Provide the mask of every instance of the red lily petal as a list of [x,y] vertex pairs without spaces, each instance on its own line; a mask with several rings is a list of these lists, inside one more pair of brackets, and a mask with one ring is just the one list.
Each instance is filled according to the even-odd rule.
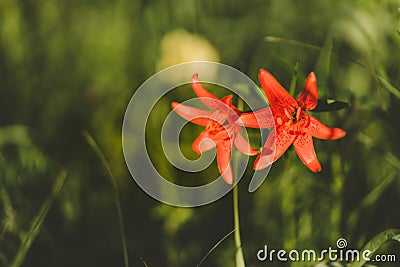
[[240,132],[238,132],[234,140],[235,147],[243,154],[248,155],[254,155],[258,154],[259,151],[251,146],[248,141],[244,138]]
[[296,151],[299,157],[302,161],[311,171],[316,172],[321,171],[321,166],[317,158],[314,147],[313,143],[312,136],[308,135],[309,134],[305,134],[303,135],[299,135],[296,139],[293,144]]
[[[192,87],[195,93],[202,102],[208,107],[215,110],[225,110],[230,106],[223,102],[217,97],[205,89],[200,82],[198,78],[198,74],[196,72],[192,77]],[[229,101],[229,99],[225,98],[224,102],[225,101]]]
[[312,110],[316,108],[318,103],[318,91],[316,77],[313,71],[308,76],[302,91],[299,96],[296,100],[297,102],[303,109],[308,110]]
[[[296,136],[291,134],[288,134],[283,126],[282,127],[278,127],[276,131],[277,131],[276,136],[276,149],[274,157],[274,162],[282,156],[284,152],[288,149],[293,142]],[[265,149],[265,144],[264,147]]]
[[224,97],[220,100],[226,105],[224,106],[220,106],[219,109],[227,113],[228,115],[228,119],[230,123],[235,123],[239,118],[240,111],[233,105],[232,104],[232,95],[229,95]]
[[346,132],[343,130],[339,128],[332,128],[325,125],[317,119],[314,117],[307,114],[303,114],[306,116],[305,119],[308,123],[304,126],[303,127],[303,131],[308,134],[317,138],[322,139],[331,139],[333,140],[341,138],[345,136]]
[[254,169],[257,170],[261,170],[267,167],[273,163],[274,159],[274,152],[276,148],[275,146],[276,138],[276,132],[275,130],[271,132],[266,141],[260,154],[256,159],[254,163]]
[[207,151],[210,150],[216,146],[216,142],[209,133],[210,132],[206,130],[202,132],[201,132],[199,136],[196,138],[192,144],[192,150],[198,154],[199,155],[202,153]]
[[224,103],[226,105],[230,107],[232,106],[232,100],[233,96],[232,95],[228,95],[224,97],[220,100],[220,101]]
[[192,144],[192,148],[198,155],[213,148],[220,142],[231,138],[227,130],[232,129],[229,127],[225,127],[221,125],[226,121],[226,115],[221,111],[213,111],[209,119],[205,130],[196,138]]
[[210,117],[211,120],[216,122],[221,125],[223,125],[223,123],[227,120],[227,116],[226,115],[223,111],[219,110],[212,112],[212,115]]
[[270,107],[268,107],[252,112],[241,113],[240,116],[241,122],[240,119],[237,123],[241,126],[243,126],[253,128],[271,128],[275,126],[275,123]]
[[280,113],[286,108],[290,106],[297,109],[298,104],[294,99],[282,86],[272,75],[272,74],[265,70],[261,69],[258,74],[261,85],[263,89],[274,112],[277,111]]
[[231,153],[232,145],[230,141],[225,141],[227,142],[222,142],[217,145],[217,161],[219,170],[223,178],[227,184],[232,184],[233,182],[233,177],[232,170],[230,162]]
[[219,98],[218,98],[205,89],[200,82],[198,78],[198,74],[196,72],[192,77],[192,87],[196,95],[201,98],[202,97],[207,98],[214,99],[219,101]]
[[232,95],[228,95],[224,97],[220,100],[220,101],[224,103],[227,107],[225,108],[229,108],[235,113],[240,113],[240,111],[232,104],[232,100],[233,96]]
[[185,119],[194,123],[202,126],[206,126],[212,116],[214,112],[212,111],[204,110],[188,106],[173,101],[172,106],[173,110],[179,114],[179,115]]

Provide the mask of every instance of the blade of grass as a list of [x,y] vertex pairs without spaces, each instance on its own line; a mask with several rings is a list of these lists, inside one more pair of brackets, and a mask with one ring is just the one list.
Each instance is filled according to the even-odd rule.
[[[390,229],[380,233],[377,235],[364,246],[359,255],[363,255],[364,251],[368,250],[372,252],[373,253],[377,251],[382,245],[388,241],[393,240],[399,242],[400,242],[400,229]],[[360,261],[357,261],[350,264],[349,267],[363,267],[366,262],[367,261],[360,257]]]
[[363,208],[367,207],[371,205],[377,201],[377,200],[382,194],[387,187],[393,182],[397,175],[397,173],[393,171],[383,179],[380,182],[380,183],[375,186],[374,187],[372,191],[365,196],[361,202],[360,207]]
[[145,260],[142,258],[141,259],[141,260],[145,267],[149,267]]
[[[400,99],[400,91],[391,84],[389,82],[365,65],[358,61],[350,58],[346,56],[342,55],[335,51],[336,50],[331,49],[331,52],[339,57],[349,61],[367,70],[373,77],[375,79],[380,82],[383,87],[391,93],[397,98]],[[271,36],[266,36],[264,40],[269,43],[278,43],[291,45],[296,46],[303,47],[316,50],[322,50],[325,48],[319,46],[298,41],[294,40]]]
[[328,35],[321,50],[316,63],[315,68],[316,69],[318,73],[319,79],[321,82],[321,78],[324,79],[329,75],[330,71],[331,62],[332,56],[333,44],[332,37],[331,39],[329,32]]
[[267,42],[272,43],[280,43],[287,44],[291,45],[304,47],[313,49],[320,50],[321,48],[321,47],[314,45],[298,41],[295,40],[278,37],[272,36],[266,36],[264,40]]
[[123,221],[122,210],[120,202],[120,198],[118,188],[113,174],[106,159],[104,154],[92,136],[88,132],[84,131],[83,134],[85,138],[88,143],[100,160],[107,173],[107,178],[112,186],[115,205],[116,205],[119,223],[120,227],[120,231],[122,246],[124,262],[124,266],[127,267],[129,266],[128,257],[128,252]]
[[26,255],[37,236],[43,223],[43,222],[47,215],[49,210],[50,209],[55,198],[58,194],[62,188],[67,176],[67,170],[61,170],[56,179],[51,193],[47,200],[43,204],[39,212],[33,220],[29,230],[25,235],[22,242],[12,263],[10,266],[13,267],[19,267],[23,262],[26,256]]
[[[400,15],[400,8],[397,9],[397,10]],[[400,36],[400,30],[397,30],[397,32]],[[400,18],[399,21],[400,23]]]
[[12,208],[10,197],[8,193],[4,187],[0,186],[0,196],[1,200],[3,203],[4,216],[3,221],[3,226],[1,231],[0,232],[0,247],[2,242],[3,241],[7,231],[9,231],[13,228],[15,227],[15,223],[16,213],[13,207]]
[[[320,50],[327,49],[327,48],[299,41],[290,39],[283,38],[271,36],[266,36],[264,40],[269,43],[287,44],[289,45],[307,48],[320,51]],[[366,69],[368,69],[367,67],[360,62],[356,60],[350,58],[346,56],[342,55],[335,51],[332,48],[330,52],[338,56],[339,57],[349,61]]]
[[376,144],[375,144],[373,139],[367,135],[363,133],[359,133],[357,137],[358,137],[358,139],[363,145],[376,152],[376,153],[380,153],[387,162],[391,165],[398,170],[400,170],[400,159],[390,152],[383,150]]
[[378,80],[382,85],[385,88],[391,93],[397,97],[399,100],[400,98],[400,91],[391,84],[386,80],[380,76],[375,73],[372,74],[374,74],[374,78]]
[[235,229],[233,229],[218,241],[205,255],[196,266],[197,267],[199,267],[204,261],[218,246],[228,237],[234,232],[235,232]]
[[296,63],[294,68],[291,82],[290,86],[290,90],[289,91],[290,95],[294,97],[295,95],[296,86],[298,77],[299,61],[296,62],[298,63]]
[[355,228],[357,224],[357,220],[358,220],[362,211],[367,208],[378,200],[380,196],[384,193],[384,191],[387,187],[391,185],[391,184],[397,176],[398,172],[397,171],[393,171],[383,179],[381,180],[379,184],[375,185],[373,189],[363,198],[358,207],[354,212],[352,212],[348,219],[348,224],[350,229],[354,229]]

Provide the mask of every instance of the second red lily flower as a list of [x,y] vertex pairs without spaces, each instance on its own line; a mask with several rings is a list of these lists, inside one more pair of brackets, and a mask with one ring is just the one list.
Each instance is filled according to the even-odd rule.
[[[263,150],[256,160],[254,166],[256,170],[266,168],[272,161],[276,161],[292,144],[301,160],[311,171],[316,172],[321,170],[321,166],[317,158],[314,148],[312,137],[323,139],[338,139],[343,137],[346,133],[342,129],[327,127],[317,119],[304,112],[307,110],[312,110],[316,108],[318,101],[318,91],[315,74],[312,72],[308,76],[303,89],[298,98],[294,99],[268,71],[261,69],[259,72],[259,80],[271,106],[271,109],[275,120],[276,128],[270,135],[264,146]],[[276,144],[276,152],[271,160],[270,146],[275,142]]]

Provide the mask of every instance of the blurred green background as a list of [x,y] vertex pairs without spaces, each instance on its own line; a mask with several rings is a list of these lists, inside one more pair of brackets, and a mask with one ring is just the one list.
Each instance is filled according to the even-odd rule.
[[[284,86],[289,87],[294,65],[299,61],[299,91],[309,71],[316,71],[321,98],[336,99],[351,103],[351,108],[335,112],[316,114],[325,124],[346,129],[347,137],[337,141],[315,141],[316,151],[324,170],[317,174],[309,172],[292,150],[274,164],[266,181],[254,194],[247,193],[251,168],[240,184],[240,213],[243,249],[248,266],[266,265],[257,261],[256,252],[266,244],[271,248],[322,249],[335,245],[338,238],[345,237],[350,247],[359,248],[381,231],[400,226],[398,206],[400,199],[400,91],[400,46],[398,1],[354,1],[334,0],[324,1],[264,0],[242,1],[212,0],[138,1],[74,0],[68,1],[26,0],[22,1],[0,0],[0,266],[8,266],[13,263],[25,238],[43,205],[52,201],[53,185],[61,169],[68,173],[63,187],[55,196],[53,204],[46,216],[22,266],[123,266],[123,251],[121,247],[120,228],[113,192],[103,165],[82,134],[87,130],[100,146],[115,177],[120,195],[130,266],[195,266],[213,245],[233,228],[232,193],[212,204],[198,208],[177,208],[162,204],[146,195],[134,182],[129,174],[122,155],[121,128],[125,109],[132,95],[141,83],[162,68],[187,60],[213,60],[230,65],[244,72],[256,82],[258,69],[262,67],[271,71]],[[231,235],[204,261],[203,266],[234,266],[234,243]],[[163,162],[158,137],[149,149],[156,163],[173,177],[178,171]],[[187,91],[165,99],[161,109],[166,115],[170,110],[169,101],[179,101],[195,96],[188,86]],[[181,143],[188,148],[201,128],[189,124]],[[399,254],[400,245],[389,242],[380,252]],[[204,177],[187,174],[186,179],[209,179]],[[189,157],[195,158],[195,153],[186,148]],[[162,122],[155,119],[154,125],[160,127]],[[271,266],[290,266],[274,262]],[[378,266],[399,266],[387,263]]]

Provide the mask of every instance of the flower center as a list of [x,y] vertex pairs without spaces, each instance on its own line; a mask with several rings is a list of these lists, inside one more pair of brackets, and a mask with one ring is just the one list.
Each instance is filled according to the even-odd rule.
[[288,120],[285,124],[290,125],[292,125],[300,121],[301,119],[302,111],[301,107],[299,107],[296,109],[292,107],[287,108],[284,109],[284,113]]
[[224,129],[224,125],[227,124],[227,119],[226,115],[223,111],[219,110],[218,110],[214,112],[210,118],[208,123],[206,127],[206,129],[210,131],[211,132],[216,132],[223,131]]
[[295,107],[289,107],[284,109],[284,113],[285,115],[277,119],[277,123],[280,125],[284,125],[288,133],[291,134],[298,135],[303,133],[302,128],[302,120],[303,116],[302,115],[303,111],[301,107],[293,108]]
[[224,140],[226,139],[233,138],[237,130],[237,128],[235,124],[231,124],[229,121],[226,113],[220,110],[216,110],[212,115],[209,120],[208,124],[206,125],[206,129],[210,134],[215,136],[217,139],[217,137]]
[[224,127],[219,122],[214,120],[210,120],[207,125],[206,128],[207,130],[212,131],[219,131],[223,130]]

